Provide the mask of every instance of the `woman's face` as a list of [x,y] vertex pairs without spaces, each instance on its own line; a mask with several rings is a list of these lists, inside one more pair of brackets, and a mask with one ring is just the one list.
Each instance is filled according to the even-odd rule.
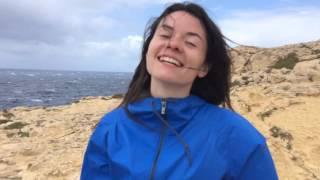
[[[146,55],[147,66],[147,70],[151,76],[151,82],[156,81],[164,83],[168,83],[181,86],[185,86],[191,88],[193,82],[196,77],[204,77],[207,73],[207,68],[204,63],[207,50],[206,34],[202,24],[197,18],[184,11],[177,11],[168,15],[163,19],[161,20],[149,45],[148,51]],[[189,69],[185,67],[190,67],[204,70],[202,71]]]

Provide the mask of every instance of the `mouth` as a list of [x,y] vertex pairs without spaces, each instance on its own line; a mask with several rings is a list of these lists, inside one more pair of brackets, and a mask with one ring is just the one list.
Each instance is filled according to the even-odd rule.
[[158,60],[163,63],[168,63],[176,66],[177,67],[183,67],[183,65],[179,60],[166,56],[158,56]]

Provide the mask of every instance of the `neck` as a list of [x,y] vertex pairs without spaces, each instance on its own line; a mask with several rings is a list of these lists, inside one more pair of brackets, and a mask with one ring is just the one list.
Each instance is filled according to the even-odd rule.
[[164,98],[181,98],[186,97],[190,95],[191,86],[181,85],[174,84],[157,81],[153,79],[151,79],[150,92],[153,97]]

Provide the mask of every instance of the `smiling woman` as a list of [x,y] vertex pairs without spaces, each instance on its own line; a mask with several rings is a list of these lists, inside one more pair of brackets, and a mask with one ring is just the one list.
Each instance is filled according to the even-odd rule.
[[142,50],[141,59],[127,92],[120,106],[103,117],[92,134],[84,158],[81,179],[202,179],[278,179],[275,168],[264,137],[243,117],[232,111],[229,95],[230,82],[230,66],[231,62],[223,36],[219,29],[199,5],[192,3],[175,3],[167,8],[150,26],[146,31]]
[[[186,12],[182,11],[177,11],[170,14],[160,22],[159,26],[156,30],[155,34],[150,43],[148,51],[146,55],[147,65],[147,70],[151,77],[151,88],[150,92],[153,97],[184,97],[189,96],[193,81],[197,77],[202,78],[207,74],[207,69],[205,62],[205,57],[207,49],[206,34],[200,20]],[[205,69],[206,71],[198,71],[182,67],[195,67],[195,69]]]

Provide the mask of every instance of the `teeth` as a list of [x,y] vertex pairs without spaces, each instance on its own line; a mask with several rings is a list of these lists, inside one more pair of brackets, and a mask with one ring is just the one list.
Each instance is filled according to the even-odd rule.
[[183,65],[178,61],[172,58],[165,56],[161,56],[160,59],[160,61],[165,62],[167,62],[175,65],[179,67]]

